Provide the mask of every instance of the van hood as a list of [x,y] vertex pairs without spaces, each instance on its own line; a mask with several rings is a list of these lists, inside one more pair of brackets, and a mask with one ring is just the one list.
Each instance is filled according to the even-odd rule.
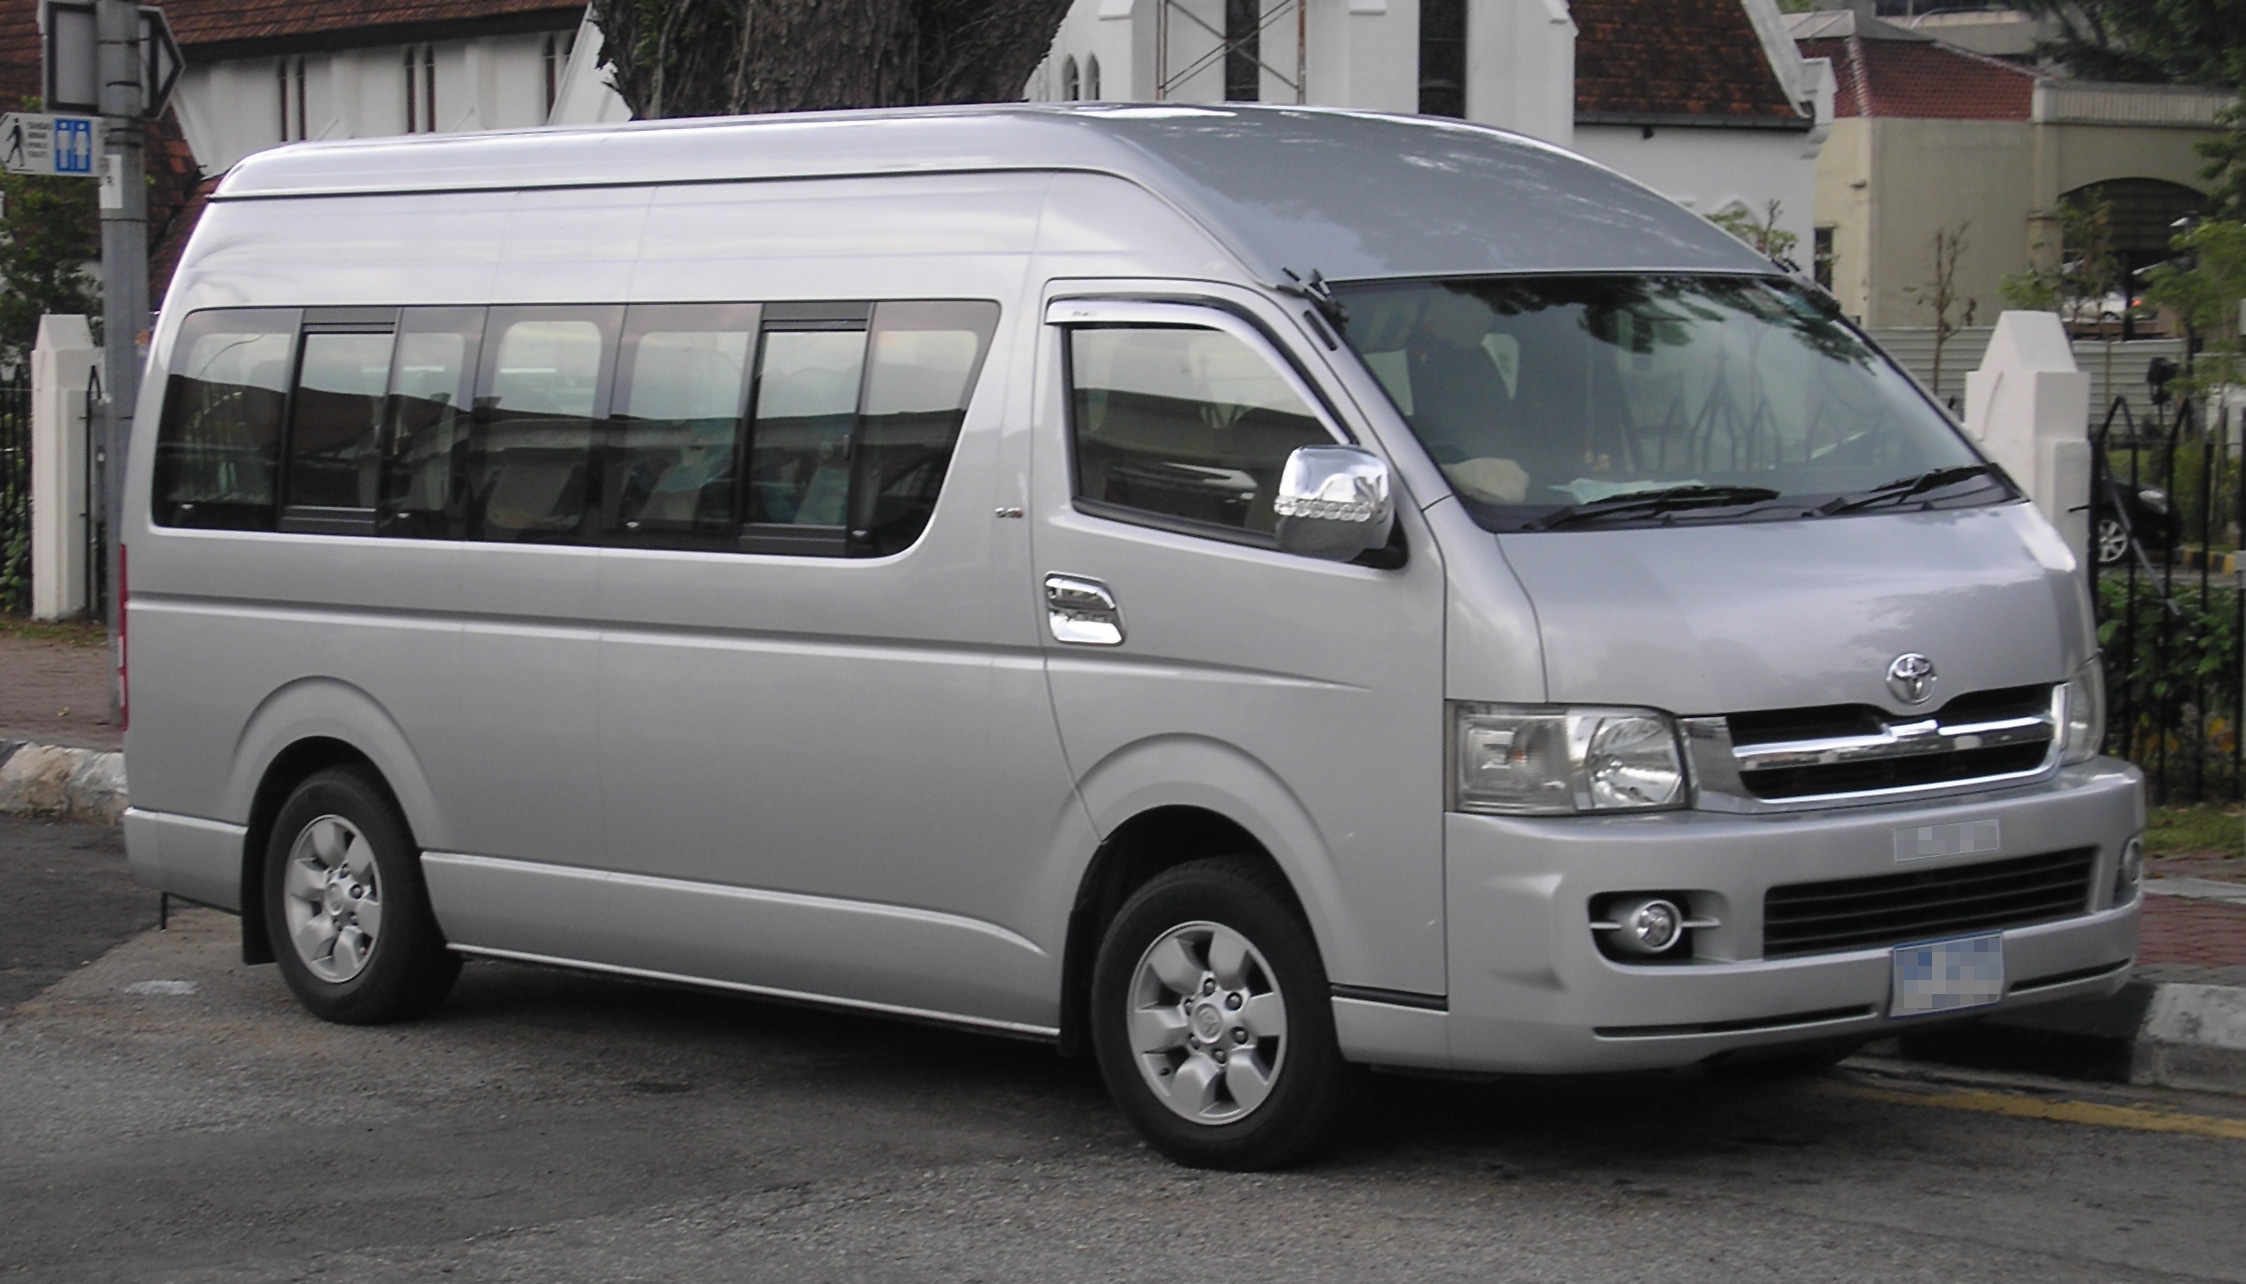
[[[2090,607],[2072,553],[2032,505],[2012,503],[1980,508],[1762,523],[1510,534],[1494,537],[1533,603],[1542,644],[1547,698],[1556,703],[1643,705],[1687,716],[1851,703],[1902,713],[1930,710],[1965,692],[2066,680],[2091,651]],[[1925,703],[1905,706],[1888,688],[1886,673],[1894,658],[1914,651],[1933,660],[1935,688]]]

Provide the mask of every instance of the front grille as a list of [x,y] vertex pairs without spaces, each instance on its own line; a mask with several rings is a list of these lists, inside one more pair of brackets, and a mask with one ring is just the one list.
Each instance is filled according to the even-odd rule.
[[1741,771],[1741,782],[1757,798],[1778,800],[1946,784],[2037,770],[2049,754],[2047,742],[1810,766]]
[[1898,719],[1863,705],[1737,713],[1726,719],[1740,785],[1751,797],[1771,801],[1862,794],[1973,782],[2032,773],[2047,765],[2058,729],[2051,687],[2029,686],[1963,694],[1931,714]]
[[2021,858],[1872,877],[1774,887],[1765,894],[1763,956],[1773,958],[1895,945],[2059,920],[2088,912],[2096,851],[2086,848]]

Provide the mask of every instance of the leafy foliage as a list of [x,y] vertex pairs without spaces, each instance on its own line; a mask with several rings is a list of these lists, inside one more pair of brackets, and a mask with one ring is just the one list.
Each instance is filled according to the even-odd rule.
[[[2103,322],[2103,299],[2127,286],[2122,262],[2113,249],[2110,204],[2105,199],[2076,194],[2062,199],[2058,213],[2061,240],[2056,257],[2004,278],[1999,286],[2006,300],[2019,309],[2056,311],[2063,316],[2086,314]],[[2040,243],[2033,249],[2047,253],[2052,247]]]
[[47,313],[100,315],[98,278],[86,269],[100,257],[100,240],[96,185],[86,180],[0,174],[0,198],[5,200],[5,218],[0,220],[0,365],[20,365],[35,342],[40,317]]
[[2239,333],[2239,312],[2246,295],[2246,221],[2212,220],[2201,223],[2176,238],[2177,259],[2153,268],[2147,275],[2146,298],[2175,311],[2205,344],[2194,360],[2184,388],[2205,394],[2223,384],[2246,381],[2246,358]]
[[592,0],[592,14],[604,33],[604,56],[619,92],[638,117],[651,118],[909,105],[1013,101],[1049,48],[1070,0]]
[[1709,221],[1756,250],[1760,254],[1792,270],[1799,270],[1789,257],[1799,242],[1799,235],[1777,226],[1783,205],[1773,198],[1767,204],[1759,221],[1751,210],[1736,206],[1708,216]]
[[2064,62],[2078,77],[2094,80],[2187,84],[2236,89],[2246,77],[2246,0],[2023,0],[2020,7],[2058,22],[2061,34],[2038,51]]
[[2174,599],[2165,596],[2159,579],[2141,576],[2132,588],[2125,576],[2109,575],[2099,579],[2100,637],[2107,692],[2107,752],[2124,754],[2150,772],[2164,764],[2157,786],[2169,801],[2190,795],[2194,781],[2205,779],[2212,795],[2235,793],[2232,764],[2239,728],[2241,656],[2235,589],[2221,588],[2203,598],[2179,576]]

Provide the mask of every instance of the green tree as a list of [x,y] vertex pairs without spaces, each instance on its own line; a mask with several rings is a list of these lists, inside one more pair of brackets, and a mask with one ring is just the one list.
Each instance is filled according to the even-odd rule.
[[619,92],[638,117],[653,118],[908,105],[1014,101],[1049,48],[1070,0],[591,0],[591,12],[604,35],[604,57]]
[[1751,247],[1766,258],[1793,267],[1789,256],[1799,242],[1799,235],[1778,226],[1783,207],[1777,199],[1767,201],[1761,220],[1744,207],[1734,207],[1706,217],[1713,223]]
[[86,269],[100,254],[96,184],[88,180],[0,174],[0,200],[4,200],[4,217],[0,217],[0,363],[19,364],[34,345],[41,315],[81,313],[98,319],[100,312],[98,279]]
[[2022,0],[2021,7],[2056,22],[2061,33],[2038,51],[2063,62],[2079,77],[2096,80],[2191,84],[2236,90],[2241,84],[2240,56],[2246,52],[2246,0]]
[[2219,219],[2205,221],[2176,238],[2177,259],[2152,269],[2147,275],[2147,299],[2174,311],[2206,345],[2193,360],[2190,389],[2204,394],[2223,384],[2246,381],[2246,368],[2239,329],[2241,303],[2246,300],[2246,221]]

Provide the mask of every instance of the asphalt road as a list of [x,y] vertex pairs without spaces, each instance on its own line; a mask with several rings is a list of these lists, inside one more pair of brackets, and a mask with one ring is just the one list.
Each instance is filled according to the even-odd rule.
[[[0,1275],[21,1280],[349,1281],[1296,1280],[2073,1281],[2246,1278],[2246,1100],[2044,1084],[1931,1082],[1867,1065],[1783,1085],[1676,1075],[1482,1085],[1381,1077],[1353,1142],[1320,1164],[1281,1175],[1239,1176],[1181,1171],[1139,1146],[1108,1106],[1093,1072],[1035,1045],[516,966],[477,963],[433,1020],[377,1030],[324,1026],[297,1009],[272,970],[239,964],[231,918],[198,909],[150,932],[151,897],[118,891],[121,858],[109,833],[0,820],[0,925],[7,958],[61,960],[59,979],[0,1018]],[[64,860],[84,878],[25,877]],[[75,958],[102,939],[119,943],[84,967]]]

